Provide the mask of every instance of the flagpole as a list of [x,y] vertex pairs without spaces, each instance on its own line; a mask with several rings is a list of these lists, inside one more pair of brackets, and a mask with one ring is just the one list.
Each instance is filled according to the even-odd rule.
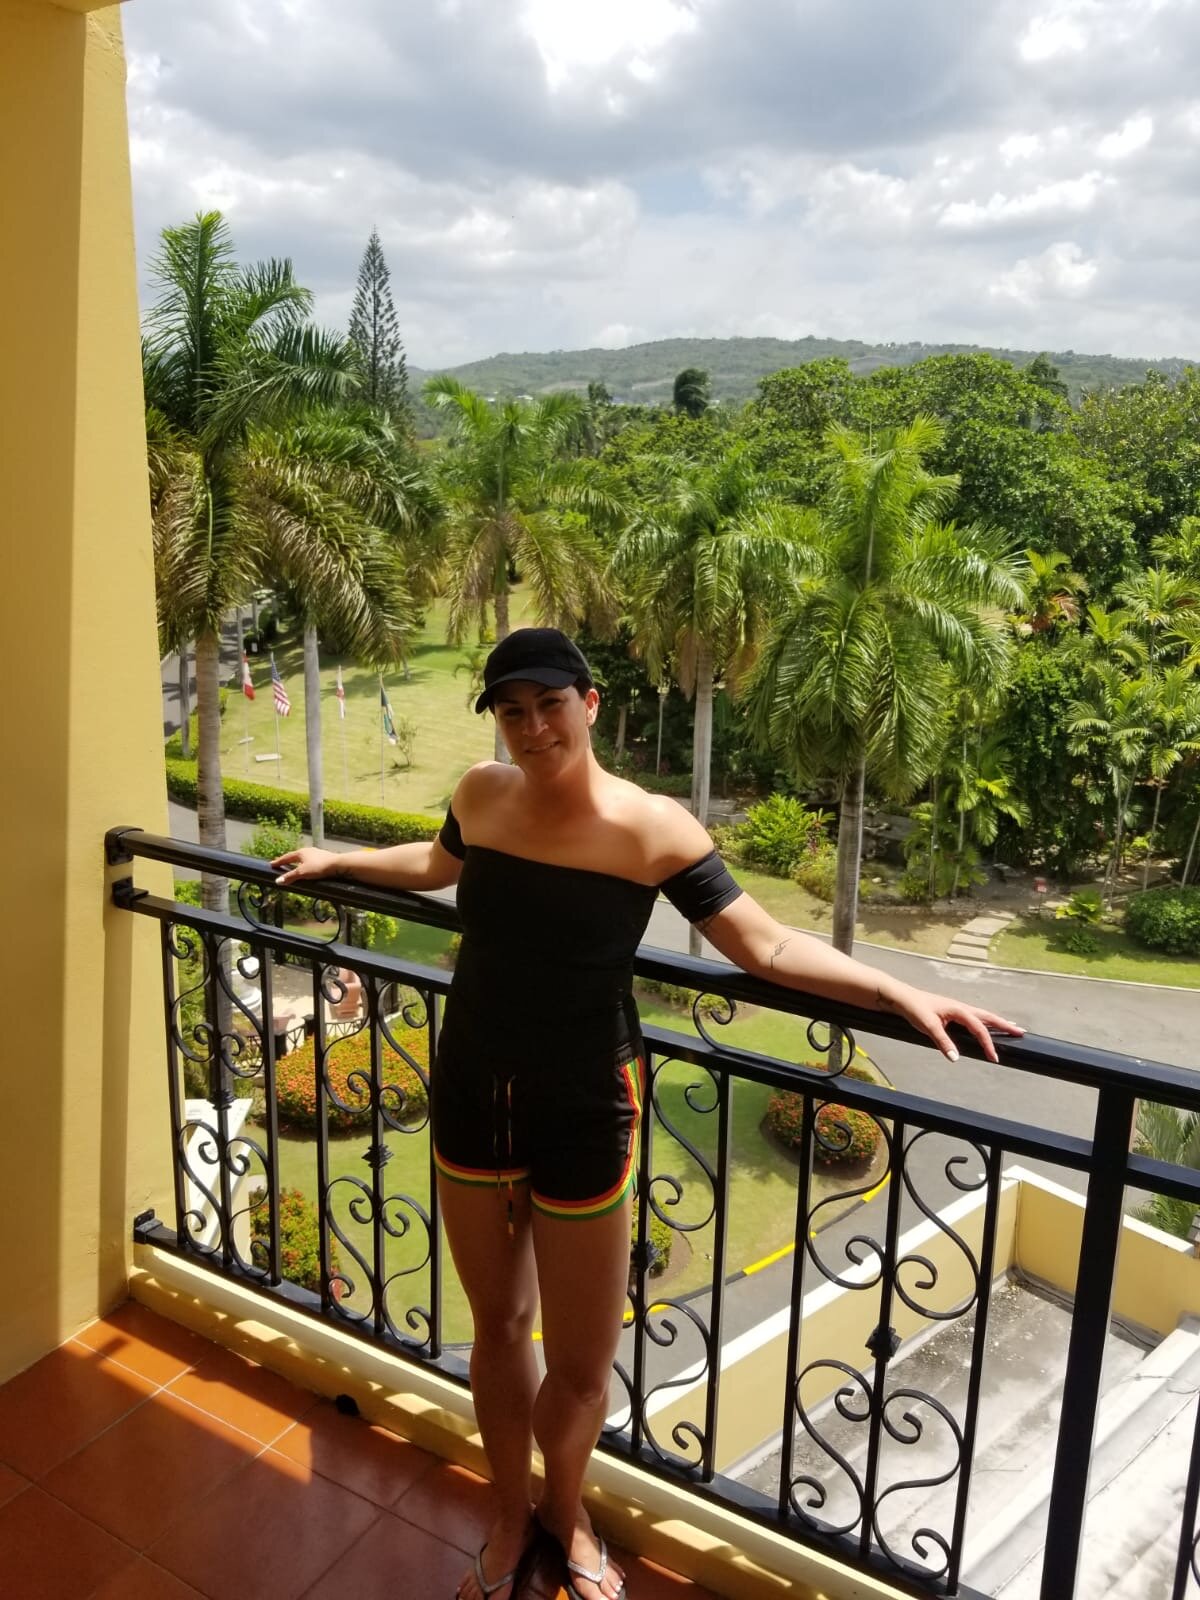
[[282,769],[282,763],[280,745],[279,722],[279,714],[277,705],[274,705],[274,694],[273,696],[275,736],[276,758],[276,774],[281,777]]
[[339,707],[339,715],[343,772],[343,798],[348,801],[351,797],[349,791],[346,746],[345,713],[345,701],[341,675],[341,663],[338,667]]
[[380,766],[380,783],[381,805],[386,803],[384,776],[384,749],[383,684],[382,675],[379,677],[381,703],[379,713]]

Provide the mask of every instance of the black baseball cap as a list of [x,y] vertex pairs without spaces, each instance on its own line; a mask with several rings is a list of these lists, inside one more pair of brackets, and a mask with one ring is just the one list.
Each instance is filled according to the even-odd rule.
[[484,689],[475,703],[475,712],[480,713],[492,708],[494,691],[502,683],[513,680],[531,681],[550,687],[563,688],[585,679],[590,687],[592,677],[588,663],[576,644],[559,630],[551,628],[523,628],[514,631],[496,645],[487,658],[484,669]]

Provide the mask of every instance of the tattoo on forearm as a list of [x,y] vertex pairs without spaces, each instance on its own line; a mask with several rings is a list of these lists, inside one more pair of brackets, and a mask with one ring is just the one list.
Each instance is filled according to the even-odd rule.
[[877,987],[877,1008],[884,1011],[894,1010],[894,1006],[890,999],[885,995],[881,986]]
[[769,964],[772,969],[774,968],[776,959],[792,941],[790,935],[778,943],[772,952]]

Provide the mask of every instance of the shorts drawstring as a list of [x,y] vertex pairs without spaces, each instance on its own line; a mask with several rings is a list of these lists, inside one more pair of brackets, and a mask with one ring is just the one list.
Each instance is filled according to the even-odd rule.
[[505,1082],[505,1116],[506,1166],[502,1167],[500,1151],[499,1099],[500,1087],[500,1078],[498,1074],[493,1074],[493,1153],[496,1166],[498,1195],[507,1175],[507,1230],[510,1237],[514,1235],[514,1212],[512,1175],[513,1159],[512,1096],[513,1075],[509,1075]]

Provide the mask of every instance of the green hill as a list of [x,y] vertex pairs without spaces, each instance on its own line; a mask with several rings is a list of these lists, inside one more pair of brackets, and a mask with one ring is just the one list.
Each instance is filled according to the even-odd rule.
[[[619,402],[653,404],[670,400],[674,377],[683,367],[698,366],[710,374],[714,399],[738,402],[753,397],[759,378],[772,372],[826,356],[843,357],[855,372],[866,373],[883,366],[902,366],[936,355],[985,351],[1022,367],[1038,352],[963,344],[888,343],[879,344],[808,337],[792,341],[769,338],[667,339],[621,349],[504,353],[446,370],[468,386],[487,395],[537,395],[560,390],[584,390],[590,381],[603,381]],[[1183,358],[1147,360],[1066,352],[1049,352],[1075,400],[1086,390],[1139,382],[1150,368],[1174,379],[1192,362]],[[410,367],[410,380],[414,389],[430,374]]]

